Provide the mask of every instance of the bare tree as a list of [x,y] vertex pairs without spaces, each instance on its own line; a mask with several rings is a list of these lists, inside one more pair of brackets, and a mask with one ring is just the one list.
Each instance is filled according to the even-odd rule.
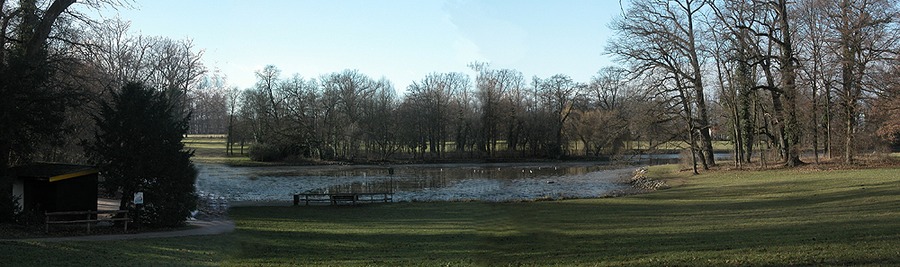
[[[829,38],[826,20],[825,8],[830,1],[818,0],[799,1],[798,13],[800,38],[806,41],[798,43],[803,51],[798,61],[802,62],[800,72],[802,81],[809,89],[811,101],[810,118],[810,129],[814,158],[817,164],[820,157],[819,148],[821,142],[823,149],[823,153],[830,156],[832,149],[832,92],[835,82],[837,70],[831,62],[837,61],[834,54],[829,52]],[[820,138],[820,134],[825,135]]]
[[233,149],[234,145],[237,141],[235,137],[235,117],[236,117],[241,99],[241,91],[236,87],[230,87],[226,92],[226,97],[228,109],[228,121],[226,143],[226,150],[228,155],[233,155]]
[[468,79],[463,73],[434,73],[427,76],[422,80],[408,86],[406,100],[417,102],[410,105],[421,108],[420,115],[428,122],[425,126],[428,150],[439,158],[444,157],[445,145],[449,140],[451,129],[460,131],[459,124],[461,124],[459,94],[465,93],[469,85]]
[[[497,149],[497,144],[503,132],[501,127],[503,122],[510,122],[515,114],[515,100],[510,100],[515,98],[510,96],[512,92],[522,92],[524,86],[524,78],[521,72],[510,69],[490,69],[488,64],[481,63],[474,63],[469,66],[479,73],[476,79],[476,95],[480,105],[481,125],[481,135],[477,141],[479,150],[485,152],[490,156],[494,156]],[[512,129],[507,125],[507,133]]]
[[339,156],[351,160],[359,156],[359,150],[363,135],[361,124],[363,118],[366,102],[372,98],[379,86],[386,86],[375,81],[363,74],[355,70],[346,70],[342,72],[325,75],[320,79],[326,101],[334,104],[328,108],[331,116],[326,127],[333,129],[331,140],[333,144],[338,146]]
[[376,154],[378,160],[386,160],[399,149],[396,127],[397,128],[399,124],[396,117],[399,102],[396,95],[394,88],[390,81],[385,78],[381,78],[373,83],[374,91],[366,104],[362,126],[365,133],[365,138],[367,154]]
[[577,101],[579,101],[584,91],[584,85],[575,83],[569,76],[558,74],[544,80],[535,77],[535,84],[539,93],[539,97],[538,101],[545,112],[551,115],[551,128],[555,138],[551,144],[551,156],[559,158],[568,150],[569,142],[564,139],[564,128],[574,109]]
[[198,134],[221,134],[226,132],[228,122],[228,108],[227,83],[225,77],[217,71],[209,75],[205,75],[200,80],[194,90],[190,91],[189,98],[190,110],[189,133]]
[[871,68],[886,61],[896,60],[898,45],[897,27],[898,9],[896,1],[886,0],[873,0],[855,1],[843,0],[830,3],[826,8],[829,26],[836,36],[833,40],[838,48],[838,57],[841,68],[840,83],[840,102],[844,125],[843,152],[844,163],[853,163],[856,150],[856,142],[857,128],[860,121],[860,104],[866,91],[872,91],[872,80],[877,77]]
[[[697,146],[704,168],[715,164],[712,147],[709,118],[703,80],[702,58],[700,53],[698,29],[701,25],[699,21],[707,5],[707,1],[685,0],[636,1],[629,7],[624,16],[613,23],[612,28],[618,35],[607,47],[608,52],[618,56],[621,60],[629,63],[632,70],[638,74],[656,72],[661,79],[670,81],[677,91],[688,120],[688,131],[691,141],[691,147]],[[696,133],[700,138],[700,143],[695,143],[693,137]]]

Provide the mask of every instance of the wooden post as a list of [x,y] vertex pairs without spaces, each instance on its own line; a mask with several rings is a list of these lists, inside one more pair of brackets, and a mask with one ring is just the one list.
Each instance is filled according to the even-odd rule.
[[299,204],[300,198],[299,194],[294,194],[293,197],[293,206],[298,206]]

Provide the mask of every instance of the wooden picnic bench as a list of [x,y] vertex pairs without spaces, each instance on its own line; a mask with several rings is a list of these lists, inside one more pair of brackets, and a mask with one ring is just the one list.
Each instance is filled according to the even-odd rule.
[[[92,211],[88,211],[76,211],[54,212],[46,212],[45,214],[46,232],[49,233],[50,225],[53,224],[77,224],[82,223],[86,224],[88,233],[90,233],[91,225],[94,223],[107,221],[110,222],[120,221],[124,222],[124,231],[127,232],[128,223],[132,221],[128,216],[128,210],[102,210]],[[113,216],[105,217],[100,217],[99,214],[110,214]],[[84,214],[84,219],[73,219],[73,217],[77,217]],[[115,217],[120,214],[123,214],[123,217]]]
[[361,202],[371,203],[380,202],[386,203],[393,201],[393,193],[340,193],[322,194],[302,193],[302,194],[293,194],[294,202],[293,201],[294,206],[298,206],[301,202],[305,202],[305,205],[310,205],[310,202],[328,202],[332,205],[337,205],[342,202],[346,203],[348,202],[354,205]]
[[356,201],[359,200],[359,196],[356,194],[331,194],[330,197],[331,203],[332,205],[336,205],[340,202],[349,202],[353,204],[351,205],[356,205]]

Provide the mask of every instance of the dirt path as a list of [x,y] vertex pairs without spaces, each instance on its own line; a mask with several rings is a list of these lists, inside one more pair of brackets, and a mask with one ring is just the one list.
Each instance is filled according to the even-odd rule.
[[101,235],[83,236],[63,237],[45,238],[23,239],[14,239],[0,240],[1,241],[51,242],[74,241],[100,241],[123,240],[158,238],[206,235],[213,235],[227,233],[234,231],[235,225],[233,221],[227,220],[214,220],[212,221],[189,221],[188,224],[196,227],[196,228],[184,230],[159,232],[151,232],[131,234]]

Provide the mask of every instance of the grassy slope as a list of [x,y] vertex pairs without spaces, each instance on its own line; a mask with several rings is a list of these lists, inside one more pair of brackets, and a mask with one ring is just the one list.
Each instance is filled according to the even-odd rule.
[[[183,140],[186,149],[193,150],[195,154],[192,160],[196,162],[207,163],[217,163],[233,165],[252,165],[256,163],[250,160],[246,155],[235,155],[229,156],[226,152],[226,139],[220,136],[214,135],[205,136],[201,135],[190,135]],[[239,146],[234,149],[234,154],[239,154]],[[245,154],[249,151],[249,146],[245,146],[244,150]]]
[[684,185],[655,193],[618,198],[525,203],[403,203],[354,207],[257,207],[232,209],[232,215],[239,227],[235,233],[220,236],[88,243],[3,242],[0,247],[6,265],[46,263],[73,265],[95,262],[117,265],[286,265],[301,264],[324,265],[501,265],[786,265],[900,265],[900,168],[822,172],[786,170],[754,172],[722,172],[692,177],[669,173],[667,168],[653,168],[652,175],[680,180]]

